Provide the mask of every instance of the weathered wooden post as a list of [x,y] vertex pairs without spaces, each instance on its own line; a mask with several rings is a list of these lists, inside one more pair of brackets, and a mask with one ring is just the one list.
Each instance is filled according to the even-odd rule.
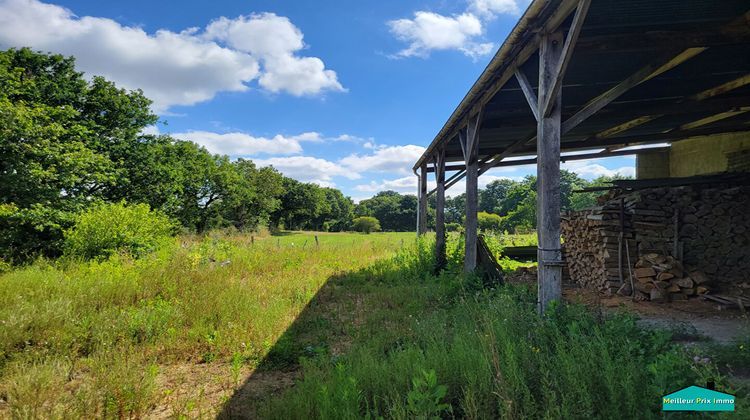
[[445,215],[444,211],[445,205],[445,155],[444,148],[441,147],[434,156],[434,162],[435,176],[437,185],[436,190],[436,215],[435,222],[436,242],[435,249],[436,265],[435,269],[436,273],[442,270],[446,264],[446,247],[445,224]]
[[[537,222],[538,244],[538,301],[539,311],[543,313],[552,301],[562,299],[562,262],[560,234],[560,165],[561,111],[561,89],[553,89],[556,77],[563,77],[557,73],[562,51],[562,32],[542,36],[539,52],[539,102],[537,132]],[[555,97],[548,97],[553,93]]]
[[320,248],[319,247],[319,242],[318,235],[315,235],[314,237],[315,239],[316,247]]
[[419,182],[418,207],[417,222],[418,220],[418,236],[427,233],[427,171],[426,162],[420,167]]
[[466,169],[466,204],[465,227],[465,249],[464,272],[471,272],[476,268],[477,258],[477,235],[478,223],[477,219],[478,201],[478,147],[479,139],[478,133],[481,122],[481,111],[474,117],[470,117],[467,126],[465,130],[459,130],[459,141],[462,147]]

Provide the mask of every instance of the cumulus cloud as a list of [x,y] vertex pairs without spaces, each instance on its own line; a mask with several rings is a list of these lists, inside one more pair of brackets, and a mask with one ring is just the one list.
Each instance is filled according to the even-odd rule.
[[357,154],[350,155],[340,160],[340,163],[344,166],[358,172],[386,172],[406,174],[411,172],[411,168],[414,163],[423,153],[425,148],[421,146],[411,145],[403,146],[388,146],[376,148],[372,154],[363,155]]
[[162,29],[150,34],[139,27],[123,25],[111,19],[88,16],[79,17],[67,8],[34,0],[3,0],[0,4],[0,47],[29,47],[34,49],[76,56],[78,68],[90,75],[101,75],[128,89],[142,89],[154,102],[154,111],[161,113],[176,105],[191,105],[212,99],[218,92],[241,92],[249,89],[251,82],[257,80],[260,87],[272,92],[286,92],[296,96],[318,94],[325,91],[344,91],[334,71],[327,69],[319,58],[298,56],[298,52],[304,48],[303,35],[287,18],[270,13],[241,16],[234,19],[220,18],[210,23],[205,29],[191,28],[178,32]]
[[499,14],[507,14],[516,15],[520,14],[522,6],[526,6],[529,2],[528,0],[469,0],[469,10],[478,15],[487,18],[492,18]]
[[333,177],[343,177],[351,180],[360,179],[362,175],[347,168],[333,162],[323,159],[307,156],[293,156],[291,157],[277,157],[266,159],[255,159],[254,162],[260,166],[271,166],[287,176],[303,182],[312,182],[322,186],[334,186]]
[[258,82],[262,87],[272,92],[285,91],[298,96],[316,94],[323,90],[345,91],[334,71],[325,69],[323,61],[315,57],[299,57],[295,53],[304,48],[303,34],[288,18],[270,13],[264,13],[230,19],[223,17],[211,22],[206,29],[204,36],[209,39],[222,41],[232,48],[249,53],[259,58],[263,65],[263,71]]
[[446,16],[431,12],[423,11],[417,11],[412,19],[400,19],[389,21],[388,25],[392,34],[399,40],[406,42],[408,46],[397,53],[397,57],[427,57],[432,50],[458,50],[471,57],[479,57],[490,53],[494,47],[492,43],[475,42],[475,38],[483,33],[482,23],[474,14],[466,13],[454,16]]
[[481,38],[486,23],[501,14],[519,15],[522,7],[527,5],[530,0],[469,0],[466,12],[450,16],[428,11],[417,11],[411,19],[405,18],[393,20],[387,22],[390,32],[398,39],[409,45],[396,53],[393,57],[428,57],[431,51],[440,50],[457,50],[474,59],[490,54],[494,49],[494,44],[490,42],[484,42]]
[[300,142],[307,141],[317,142],[322,139],[321,134],[314,132],[309,132],[294,136],[277,135],[271,138],[257,137],[241,132],[220,133],[205,131],[190,131],[181,133],[172,133],[173,138],[190,141],[205,147],[211,153],[233,156],[249,156],[262,154],[277,155],[286,155],[302,153]]
[[[381,182],[372,181],[366,184],[362,184],[355,186],[355,190],[368,193],[376,193],[382,191],[389,190],[396,191],[400,193],[416,194],[418,182],[416,176],[412,175],[390,180],[381,180]],[[428,189],[431,189],[435,187],[435,182],[428,180]]]
[[599,162],[603,160],[589,160],[565,162],[561,164],[561,168],[571,171],[586,179],[593,179],[602,176],[613,176],[617,175],[622,176],[635,177],[635,172],[634,159],[633,160],[633,164],[629,166],[623,166],[616,168],[608,168]]

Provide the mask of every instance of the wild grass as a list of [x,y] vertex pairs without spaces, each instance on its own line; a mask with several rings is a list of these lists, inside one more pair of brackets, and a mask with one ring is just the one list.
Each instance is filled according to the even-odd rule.
[[279,236],[231,235],[216,234],[206,237],[182,237],[163,246],[153,254],[137,260],[122,254],[101,262],[63,261],[44,261],[0,275],[0,418],[4,413],[16,417],[139,417],[149,412],[168,389],[158,389],[157,376],[174,363],[232,363],[236,377],[239,365],[253,366],[259,363],[329,277],[366,266],[414,242],[414,234],[338,234],[286,233]]
[[[534,290],[524,286],[487,287],[478,277],[460,275],[462,244],[453,236],[448,244],[449,268],[439,276],[432,275],[432,242],[428,239],[415,242],[413,234],[318,234],[318,246],[313,233],[286,233],[278,236],[214,234],[208,237],[183,237],[138,260],[119,255],[102,262],[44,261],[0,275],[0,417],[31,418],[67,418],[212,417],[216,415],[288,419],[373,418],[660,418],[660,396],[684,386],[714,380],[720,390],[738,395],[738,413],[748,409],[747,390],[723,375],[715,361],[672,343],[668,333],[641,329],[629,315],[605,316],[575,305],[559,306],[547,318],[536,315]],[[711,349],[725,365],[746,360],[745,343],[738,343],[733,350]]]
[[[452,260],[450,270],[437,278],[418,274],[427,271],[431,261],[424,248],[400,253],[396,258],[378,263],[336,281],[335,289],[357,294],[362,301],[364,318],[353,332],[352,344],[343,355],[324,351],[299,357],[303,379],[284,395],[267,398],[257,417],[274,419],[309,418],[467,418],[471,419],[518,418],[661,418],[661,396],[692,384],[705,385],[708,380],[716,381],[718,389],[738,395],[738,413],[750,408],[747,391],[720,374],[713,362],[695,357],[695,349],[686,349],[672,342],[668,332],[640,329],[632,316],[621,314],[607,317],[576,305],[557,306],[546,318],[536,314],[534,292],[525,286],[482,287],[478,279],[458,274],[460,260]],[[295,343],[301,336],[293,328],[287,341]],[[301,318],[315,318],[321,315],[312,311]]]

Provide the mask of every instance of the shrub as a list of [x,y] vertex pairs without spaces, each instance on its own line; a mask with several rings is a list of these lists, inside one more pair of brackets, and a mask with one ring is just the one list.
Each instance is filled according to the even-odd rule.
[[380,231],[381,227],[379,222],[377,218],[366,216],[355,218],[352,222],[353,229],[356,231],[363,232],[368,234],[374,231]]
[[499,215],[491,213],[484,212],[480,212],[477,214],[478,222],[478,226],[480,230],[491,231],[501,231],[502,219]]
[[123,202],[98,205],[78,215],[73,228],[65,231],[65,255],[88,259],[105,258],[119,251],[126,251],[135,257],[139,257],[155,249],[158,243],[175,232],[175,224],[165,215],[157,211],[151,211],[148,205],[144,204],[128,205]]
[[456,223],[454,222],[452,223],[446,223],[445,225],[446,231],[451,232],[457,232],[461,230],[462,229],[462,225],[460,223]]

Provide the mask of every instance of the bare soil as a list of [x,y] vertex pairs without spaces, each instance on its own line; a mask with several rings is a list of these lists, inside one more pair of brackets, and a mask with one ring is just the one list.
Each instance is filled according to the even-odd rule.
[[582,303],[606,312],[624,311],[635,314],[639,317],[639,323],[644,326],[667,329],[675,331],[675,340],[689,342],[710,340],[723,344],[730,343],[740,338],[750,334],[750,321],[748,314],[736,309],[723,309],[719,305],[697,298],[681,301],[660,303],[641,301],[633,301],[630,297],[616,296],[602,296],[597,292],[573,286],[567,286],[563,293],[565,299],[571,302]]

